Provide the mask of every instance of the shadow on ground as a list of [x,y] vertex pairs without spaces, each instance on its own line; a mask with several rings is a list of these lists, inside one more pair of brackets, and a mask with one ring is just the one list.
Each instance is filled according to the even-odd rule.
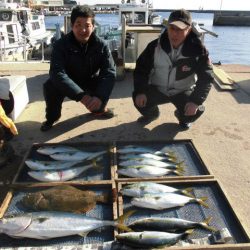
[[[83,125],[87,127],[89,122],[95,120],[91,114],[84,114],[79,116],[60,122],[54,125],[52,129],[46,132],[41,132],[40,129],[41,124],[37,122],[32,121],[28,121],[22,122],[18,124],[19,135],[13,138],[11,142],[14,148],[20,155],[24,155],[31,146],[35,143],[45,143],[49,141],[53,140],[60,136],[63,138],[60,138],[60,142],[69,142],[94,141],[98,142],[105,141],[118,141],[141,140],[172,140],[180,130],[178,124],[174,123],[165,123],[155,127],[151,130],[142,126],[142,125],[137,123],[136,121],[128,123],[123,123],[116,126],[103,128],[85,132],[76,136],[64,139],[67,135],[66,133],[79,127]],[[29,131],[28,134],[24,132],[25,131]],[[81,132],[81,129],[76,130]]]

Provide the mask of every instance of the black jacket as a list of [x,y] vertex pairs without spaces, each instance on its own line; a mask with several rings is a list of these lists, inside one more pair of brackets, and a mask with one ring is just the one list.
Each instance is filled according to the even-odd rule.
[[104,41],[93,33],[91,35],[88,42],[82,46],[77,41],[74,36],[72,31],[54,43],[52,54],[50,68],[50,79],[55,86],[66,96],[73,100],[80,101],[84,94],[89,92],[87,91],[91,88],[91,84],[94,78],[97,82],[97,87],[94,94],[104,102],[108,100],[113,88],[115,80],[115,67],[112,56],[108,47]]
[[[200,40],[195,33],[191,32],[190,33],[184,42],[181,52],[182,56],[186,57],[186,58],[178,60],[171,66],[176,68],[176,73],[175,77],[177,81],[184,79],[189,75],[186,74],[191,74],[195,73],[197,76],[197,80],[195,84],[195,88],[190,97],[190,101],[191,101],[199,105],[204,102],[211,88],[211,84],[213,81],[213,76],[212,65],[210,61],[208,56],[208,52]],[[142,53],[137,60],[136,64],[136,68],[134,72],[134,88],[135,94],[145,93],[146,95],[148,89],[151,70],[154,68],[154,57],[155,49],[158,43],[158,38],[147,45],[146,49]],[[171,52],[171,47],[166,31],[160,36],[160,44],[163,50],[168,54]],[[188,65],[191,69],[191,71],[183,73],[181,69],[184,65]]]

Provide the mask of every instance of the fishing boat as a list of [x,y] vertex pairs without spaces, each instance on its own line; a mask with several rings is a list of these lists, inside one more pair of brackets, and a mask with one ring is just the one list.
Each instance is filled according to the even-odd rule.
[[49,45],[53,36],[53,31],[47,31],[45,26],[44,15],[32,13],[30,8],[24,7],[15,3],[0,2],[0,60],[19,60],[21,56],[24,60],[27,59],[28,53],[34,49],[38,49],[40,47],[45,47]]

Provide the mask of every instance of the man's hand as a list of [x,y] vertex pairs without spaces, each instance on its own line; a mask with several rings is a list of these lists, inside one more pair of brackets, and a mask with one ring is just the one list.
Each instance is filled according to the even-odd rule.
[[145,107],[147,102],[147,98],[145,94],[140,94],[136,96],[135,101],[136,107],[137,105],[140,109],[141,108]]
[[196,113],[198,109],[199,105],[196,104],[192,102],[187,102],[189,103],[186,103],[184,110],[184,115],[187,116],[194,116]]
[[5,127],[9,128],[12,134],[17,135],[18,133],[17,129],[15,125],[12,120],[8,117],[6,116],[5,112],[0,104],[0,121]]
[[99,98],[94,96],[92,97],[88,95],[84,95],[82,99],[81,100],[82,104],[84,104],[87,109],[91,112],[98,110],[99,110],[102,104],[102,102]]

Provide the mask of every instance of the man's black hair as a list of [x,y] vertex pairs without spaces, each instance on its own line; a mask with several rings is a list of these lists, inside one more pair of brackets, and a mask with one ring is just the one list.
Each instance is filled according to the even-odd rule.
[[77,5],[79,6],[74,7],[71,13],[71,24],[73,25],[77,18],[79,17],[90,18],[88,17],[92,18],[92,23],[94,26],[95,22],[95,15],[92,9],[86,5],[81,6]]

